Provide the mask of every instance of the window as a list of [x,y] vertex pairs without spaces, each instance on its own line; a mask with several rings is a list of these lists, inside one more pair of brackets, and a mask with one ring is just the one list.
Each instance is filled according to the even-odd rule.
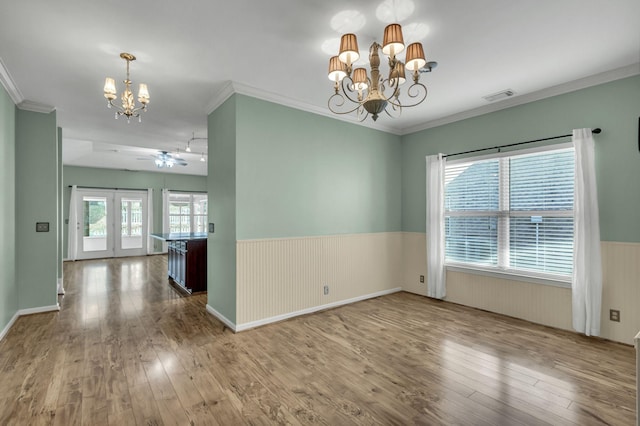
[[457,265],[563,281],[570,280],[573,267],[574,149],[564,148],[525,153],[469,161],[468,159],[447,163],[445,170],[445,236],[446,242],[445,257],[447,265]]
[[169,192],[169,204],[168,208],[169,216],[169,232],[174,233],[199,233],[206,232],[207,214],[207,193],[191,193]]

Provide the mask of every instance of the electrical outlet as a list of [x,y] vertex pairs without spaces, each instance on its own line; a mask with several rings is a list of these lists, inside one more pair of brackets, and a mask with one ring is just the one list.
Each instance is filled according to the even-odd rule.
[[49,222],[37,222],[36,225],[36,232],[49,232]]
[[425,282],[424,275],[420,275],[420,283],[424,283]]
[[328,295],[329,293],[329,287],[328,285],[324,285],[323,292],[324,290],[324,295]]
[[618,310],[610,309],[610,321],[619,322],[620,322],[620,311]]

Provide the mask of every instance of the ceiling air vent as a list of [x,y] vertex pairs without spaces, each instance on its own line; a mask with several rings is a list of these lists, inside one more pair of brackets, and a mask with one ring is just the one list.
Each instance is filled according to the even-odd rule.
[[482,98],[489,102],[493,102],[514,96],[517,93],[511,89],[507,89],[490,95],[487,95]]

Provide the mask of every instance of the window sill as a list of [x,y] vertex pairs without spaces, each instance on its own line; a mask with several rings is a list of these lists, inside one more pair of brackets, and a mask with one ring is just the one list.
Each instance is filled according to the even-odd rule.
[[524,272],[518,272],[503,270],[492,268],[485,268],[466,265],[452,264],[446,264],[445,267],[447,271],[457,272],[480,275],[510,280],[551,286],[571,289],[571,278],[565,278],[550,276],[544,276],[528,275]]

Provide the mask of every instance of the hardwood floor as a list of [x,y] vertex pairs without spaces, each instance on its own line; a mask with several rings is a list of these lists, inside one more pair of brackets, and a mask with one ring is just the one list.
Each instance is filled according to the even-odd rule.
[[0,345],[0,424],[172,425],[301,424],[347,425],[351,424],[500,425],[631,425],[635,420],[635,368],[633,348],[406,293],[398,293],[234,334],[205,311],[206,293],[184,298],[166,283],[166,259],[162,256],[64,263],[66,296],[60,299],[61,312],[20,317]]

